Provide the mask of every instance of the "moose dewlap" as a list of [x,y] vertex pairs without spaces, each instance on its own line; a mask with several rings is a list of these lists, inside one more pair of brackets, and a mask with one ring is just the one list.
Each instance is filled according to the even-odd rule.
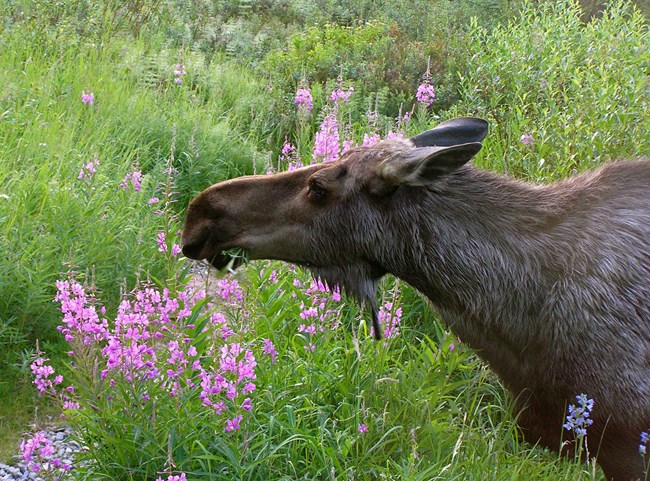
[[445,323],[495,369],[517,402],[519,424],[527,440],[558,450],[562,444],[565,409],[582,392],[594,400],[589,430],[590,448],[610,480],[634,480],[644,476],[644,459],[638,452],[640,434],[650,427],[650,160],[612,162],[594,171],[549,185],[531,185],[473,167],[467,163],[480,149],[489,125],[479,118],[462,118],[449,121],[408,140],[390,140],[368,147],[352,149],[335,161],[269,176],[250,176],[219,183],[205,190],[190,203],[183,233],[183,252],[188,258],[206,259],[220,269],[229,261],[223,252],[233,248],[245,248],[250,259],[277,259],[306,266],[328,283],[338,285],[376,311],[376,283],[387,272],[408,282],[431,300]]

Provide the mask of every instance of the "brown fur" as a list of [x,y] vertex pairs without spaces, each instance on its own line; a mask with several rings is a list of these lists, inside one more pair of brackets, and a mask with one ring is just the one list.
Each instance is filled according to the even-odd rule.
[[337,161],[270,176],[245,177],[213,185],[190,203],[183,235],[183,252],[190,258],[207,259],[222,268],[226,261],[221,251],[235,247],[247,248],[251,259],[277,259],[304,265],[331,284],[336,284],[374,307],[376,281],[388,272],[402,278],[429,298],[445,323],[491,365],[515,398],[520,412],[518,422],[527,440],[558,450],[568,435],[562,428],[567,406],[582,392],[594,399],[593,424],[588,431],[589,448],[610,479],[621,481],[643,477],[643,459],[638,453],[641,432],[650,428],[650,160],[611,163],[589,173],[547,186],[519,182],[465,164],[477,152],[486,130],[478,119],[457,119],[410,140],[383,142],[373,147],[354,149]]

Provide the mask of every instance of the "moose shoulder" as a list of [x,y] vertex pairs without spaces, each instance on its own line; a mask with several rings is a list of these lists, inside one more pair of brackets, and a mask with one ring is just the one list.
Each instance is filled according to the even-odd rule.
[[220,269],[229,261],[222,251],[235,247],[246,248],[251,259],[276,259],[300,264],[376,309],[376,282],[387,272],[405,280],[429,298],[447,324],[489,363],[515,398],[520,413],[518,422],[527,440],[557,450],[561,448],[566,407],[581,392],[595,400],[589,430],[590,446],[609,479],[620,481],[641,478],[644,472],[643,458],[638,453],[640,433],[650,427],[650,160],[613,162],[594,171],[549,185],[531,185],[471,167],[468,162],[480,149],[488,123],[475,117],[450,120],[409,140],[389,140],[370,147],[352,149],[336,161],[269,176],[251,176],[219,183],[205,190],[190,203],[183,235],[183,252],[187,257],[207,260]]

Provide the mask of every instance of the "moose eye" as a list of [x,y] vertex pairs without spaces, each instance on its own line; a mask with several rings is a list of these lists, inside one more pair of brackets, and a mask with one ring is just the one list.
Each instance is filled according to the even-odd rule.
[[309,185],[308,197],[313,200],[321,200],[325,198],[328,192],[325,188],[316,181],[312,180]]

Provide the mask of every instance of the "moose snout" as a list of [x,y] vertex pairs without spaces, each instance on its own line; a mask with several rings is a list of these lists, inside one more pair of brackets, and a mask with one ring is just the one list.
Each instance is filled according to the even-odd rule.
[[196,233],[191,232],[186,229],[183,232],[181,241],[182,247],[182,252],[184,256],[191,259],[200,260],[204,258],[203,252],[209,236],[207,231]]

